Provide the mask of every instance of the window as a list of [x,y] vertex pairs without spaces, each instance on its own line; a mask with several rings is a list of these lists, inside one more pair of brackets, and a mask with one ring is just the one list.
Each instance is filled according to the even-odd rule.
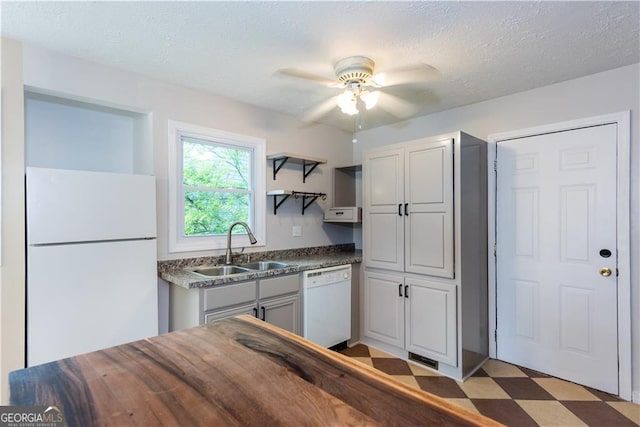
[[[170,206],[169,229],[169,252],[221,249],[226,248],[226,236],[230,225],[237,221],[247,222],[258,240],[258,245],[265,245],[265,140],[173,121],[169,121],[169,198]],[[233,247],[249,246],[250,242],[243,227],[234,227]]]

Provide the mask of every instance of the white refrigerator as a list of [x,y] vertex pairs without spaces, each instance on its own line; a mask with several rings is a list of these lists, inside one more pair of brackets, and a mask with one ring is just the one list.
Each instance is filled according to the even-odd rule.
[[27,366],[32,366],[152,336],[158,335],[158,318],[155,181],[153,176],[28,167],[26,172],[27,230]]

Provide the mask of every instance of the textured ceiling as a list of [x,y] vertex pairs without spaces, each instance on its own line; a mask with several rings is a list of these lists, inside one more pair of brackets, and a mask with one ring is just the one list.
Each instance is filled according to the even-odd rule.
[[[342,57],[365,54],[375,60],[377,71],[427,62],[439,71],[441,77],[436,81],[400,88],[399,92],[419,105],[418,116],[640,62],[639,31],[639,2],[545,2],[516,1],[511,2],[251,2],[4,2],[0,3],[2,35],[27,43],[235,99],[258,106],[298,116],[335,94],[337,90],[301,81],[273,76],[277,69],[290,67],[333,78],[333,64]],[[377,109],[361,113],[362,126],[366,128],[395,123],[398,119]],[[353,119],[335,108],[322,120],[328,124],[353,130]]]

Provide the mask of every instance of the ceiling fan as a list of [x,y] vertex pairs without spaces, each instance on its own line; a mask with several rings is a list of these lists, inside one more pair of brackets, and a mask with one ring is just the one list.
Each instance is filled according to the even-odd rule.
[[301,119],[306,122],[313,122],[331,111],[334,107],[339,107],[342,112],[348,115],[357,115],[363,108],[369,110],[377,106],[381,109],[398,118],[407,118],[418,110],[418,105],[390,92],[398,92],[392,89],[396,86],[422,83],[439,78],[439,72],[433,67],[426,64],[419,64],[395,69],[385,72],[375,73],[375,63],[372,59],[362,56],[352,56],[339,60],[334,66],[336,81],[304,71],[292,68],[279,69],[276,73],[286,77],[292,77],[320,84],[329,88],[342,89],[341,93],[330,98],[308,111]]

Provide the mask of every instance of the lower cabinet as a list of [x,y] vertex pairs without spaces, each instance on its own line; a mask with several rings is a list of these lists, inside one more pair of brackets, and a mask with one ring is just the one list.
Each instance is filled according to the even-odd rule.
[[277,298],[272,298],[258,301],[261,319],[269,323],[299,335],[300,333],[300,296],[298,294]]
[[204,324],[217,320],[242,314],[249,314],[274,325],[299,335],[301,330],[300,293],[300,282],[299,275],[280,276],[261,280],[213,287],[204,290]]
[[437,282],[400,275],[372,272],[366,271],[364,285],[365,320],[364,331],[365,336],[452,366],[457,366],[457,338],[456,285]]
[[398,347],[404,348],[404,335],[405,303],[403,295],[404,289],[404,277],[399,275],[382,274],[369,272],[365,272],[364,289],[364,335]]

